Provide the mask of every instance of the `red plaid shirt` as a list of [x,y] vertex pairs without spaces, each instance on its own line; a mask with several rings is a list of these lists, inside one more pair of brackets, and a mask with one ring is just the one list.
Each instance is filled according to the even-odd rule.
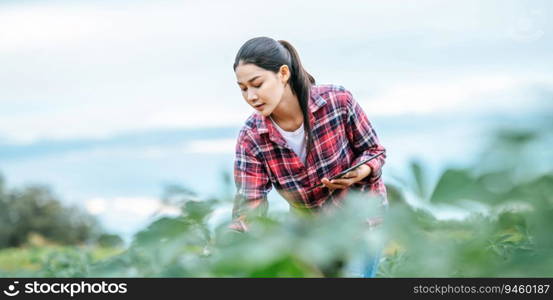
[[[385,148],[380,144],[376,133],[364,112],[350,92],[341,86],[331,85],[313,85],[311,89],[309,102],[311,130],[313,135],[313,149],[307,153],[305,165],[285,141],[269,118],[256,113],[250,116],[241,130],[238,137],[234,167],[234,176],[237,190],[233,212],[234,223],[231,227],[242,230],[245,216],[250,213],[265,215],[268,207],[267,196],[273,185],[292,207],[313,210],[328,204],[338,206],[349,189],[335,190],[330,198],[331,191],[325,187],[308,190],[321,183],[323,177],[331,177],[359,162],[380,152],[385,152]],[[349,187],[379,197],[383,205],[387,204],[386,189],[381,177],[381,171],[386,155],[384,154],[367,163],[372,171],[369,176]]]

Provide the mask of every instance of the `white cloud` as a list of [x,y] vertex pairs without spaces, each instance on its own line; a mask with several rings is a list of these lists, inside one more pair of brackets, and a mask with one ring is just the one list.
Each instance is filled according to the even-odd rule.
[[521,73],[517,76],[501,74],[477,74],[479,75],[451,78],[432,78],[432,80],[421,80],[417,82],[407,82],[391,86],[369,99],[364,99],[362,105],[370,111],[372,115],[381,115],[385,116],[461,112],[474,113],[492,109],[497,112],[513,111],[531,106],[532,102],[539,100],[527,92],[536,84],[553,84],[552,80],[544,75],[544,77],[527,76]]
[[124,213],[128,216],[131,217],[131,216],[144,218],[156,211],[159,208],[160,204],[159,200],[155,198],[139,197],[117,197],[110,200],[113,212],[120,213]]
[[[54,111],[31,111],[27,113],[6,115],[0,118],[0,136],[12,143],[31,143],[40,139],[66,139],[87,137],[92,138],[106,138],[122,132],[133,130],[188,128],[226,126],[241,126],[252,111],[241,98],[233,87],[228,93],[230,100],[211,95],[204,96],[204,101],[195,101],[189,102],[185,99],[161,99],[157,101],[146,99],[137,99],[134,105],[130,99],[104,106],[91,103],[75,106],[66,106]],[[356,98],[371,116],[384,116],[441,113],[458,111],[479,112],[491,110],[512,112],[521,109],[528,109],[536,98],[529,92],[533,86],[539,84],[551,86],[553,82],[547,74],[490,74],[478,73],[474,75],[450,76],[445,73],[436,73],[431,77],[415,80],[404,80],[382,87],[369,96],[357,95],[354,91],[359,87],[351,84],[347,88],[353,91]],[[206,142],[199,141],[186,146],[189,152],[219,152],[232,151],[231,145],[224,141]],[[201,95],[192,95],[191,98],[202,99]],[[156,155],[155,149],[150,149],[150,155]]]
[[95,197],[85,201],[85,207],[89,213],[98,216],[109,231],[122,234],[127,238],[141,228],[151,221],[151,217],[156,213],[159,216],[175,216],[181,213],[179,208],[163,204],[159,199],[150,197],[123,196],[125,197]]
[[[137,130],[162,129],[227,126],[242,124],[252,110],[237,95],[236,106],[212,96],[203,97],[203,101],[193,102],[188,102],[186,98],[180,99],[161,99],[149,98],[128,99],[117,102],[102,104],[93,102],[79,105],[61,106],[57,110],[49,111],[33,111],[7,115],[0,118],[0,135],[12,143],[22,144],[29,143],[42,139],[106,138],[127,131]],[[233,90],[233,94],[239,94]]]
[[50,5],[31,5],[4,7],[0,13],[0,25],[2,25],[2,30],[0,30],[0,50],[5,51],[14,51],[31,48],[56,47],[64,46],[67,43],[73,43],[83,40],[92,35],[98,34],[109,29],[111,23],[104,14],[100,14],[98,10],[87,11],[81,7]]
[[94,215],[98,215],[104,213],[106,210],[107,203],[106,199],[100,198],[91,198],[93,199],[86,200],[84,203],[86,210],[90,213]]
[[127,197],[112,197],[114,198],[97,197],[85,200],[85,209],[92,214],[98,215],[99,214],[105,214],[115,216],[124,216],[129,219],[138,218],[144,218],[163,208],[162,204],[159,199],[148,197],[134,197],[131,196]]
[[230,139],[222,139],[200,140],[195,140],[190,142],[186,144],[185,149],[185,153],[205,153],[203,154],[210,153],[210,154],[217,153],[234,153],[235,148],[236,144],[236,139],[232,138]]
[[[0,14],[0,82],[0,139],[20,143],[28,143],[41,139],[65,139],[87,137],[105,137],[126,131],[158,128],[197,127],[242,124],[252,110],[240,98],[230,66],[236,50],[247,39],[261,34],[290,40],[300,49],[305,49],[305,62],[319,60],[326,63],[316,66],[321,73],[336,74],[335,66],[345,59],[349,62],[388,50],[421,52],[455,46],[487,47],[497,41],[509,41],[530,43],[545,40],[550,26],[540,8],[548,9],[549,4],[540,4],[469,1],[448,2],[436,1],[377,1],[369,2],[347,1],[338,6],[333,1],[313,2],[282,1],[271,9],[260,12],[258,2],[250,0],[238,4],[226,1],[195,2],[181,1],[108,3],[64,1],[3,5]],[[508,79],[485,79],[496,75],[475,71],[476,75],[492,86],[480,87],[478,82],[464,78],[453,78],[447,64],[437,76],[417,83],[405,81],[383,87],[382,93],[360,99],[378,114],[427,113],[453,109],[479,99],[478,93],[500,92],[495,85],[509,84]],[[359,79],[373,73],[405,71],[397,66],[393,57],[385,57],[386,70],[370,70],[371,64],[359,66],[365,73],[346,70],[340,79],[350,90],[362,89],[371,84]],[[357,49],[364,45],[350,61],[348,55],[338,52],[348,47]],[[519,72],[521,63],[515,61],[507,73]],[[464,90],[457,82],[469,84]]]
[[[382,35],[404,30],[474,31],[481,31],[479,27],[483,21],[489,24],[500,23],[495,20],[481,18],[493,5],[487,6],[479,1],[465,1],[444,3],[440,1],[420,1],[416,3],[405,1],[395,1],[359,3],[358,1],[346,1],[337,6],[333,1],[282,1],[271,9],[260,12],[257,1],[244,1],[239,5],[225,1],[193,2],[173,1],[118,4],[100,5],[96,2],[70,2],[44,3],[5,6],[0,13],[0,19],[4,28],[10,29],[0,31],[0,39],[3,49],[13,50],[28,47],[57,47],[75,43],[101,41],[134,41],[146,38],[167,38],[176,33],[195,40],[218,39],[232,40],[241,35],[245,37],[256,32],[285,32],[289,35],[298,36],[297,25],[311,30],[310,38],[324,39],[330,36],[358,37],[360,33],[372,35]],[[441,12],[432,18],[427,18],[429,8]],[[509,13],[504,6],[502,14]],[[287,20],[279,19],[283,16],[287,16]],[[335,19],[327,19],[331,15]],[[351,25],[356,25],[352,31]]]

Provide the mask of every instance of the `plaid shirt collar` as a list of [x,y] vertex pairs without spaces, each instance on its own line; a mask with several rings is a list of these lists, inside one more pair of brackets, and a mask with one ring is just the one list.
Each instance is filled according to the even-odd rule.
[[[257,120],[257,130],[258,134],[269,134],[269,138],[276,143],[284,147],[285,142],[274,126],[273,122],[269,118],[262,115],[258,115],[261,116]],[[317,111],[320,108],[324,106],[327,102],[321,95],[315,85],[310,90],[309,108],[311,113],[310,116],[310,124],[312,129],[314,122],[313,113]]]

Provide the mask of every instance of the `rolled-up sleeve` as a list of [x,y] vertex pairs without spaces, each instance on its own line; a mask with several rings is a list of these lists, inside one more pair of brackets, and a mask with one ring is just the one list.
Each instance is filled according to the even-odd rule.
[[366,164],[372,169],[369,176],[360,181],[360,183],[367,183],[371,185],[371,190],[376,193],[385,196],[386,193],[384,185],[381,179],[382,172],[382,168],[385,162],[386,156],[386,149],[380,143],[376,133],[365,113],[349,91],[347,91],[347,124],[346,129],[348,137],[354,151],[357,155],[352,165],[356,164],[379,153],[384,153]]
[[248,137],[246,132],[240,133],[236,147],[234,167],[234,177],[236,188],[236,194],[232,213],[233,221],[230,228],[241,231],[247,231],[247,217],[251,215],[263,216],[267,213],[268,207],[267,195],[273,187],[264,164],[256,154],[260,154],[256,150],[255,144]]

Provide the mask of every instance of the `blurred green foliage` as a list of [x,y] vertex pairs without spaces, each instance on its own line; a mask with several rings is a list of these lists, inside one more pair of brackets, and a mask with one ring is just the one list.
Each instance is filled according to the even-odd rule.
[[0,277],[74,277],[89,275],[89,266],[95,263],[106,259],[122,252],[122,248],[75,246],[44,245],[40,246],[34,246],[0,249]]
[[[388,219],[388,233],[395,243],[387,251],[387,256],[380,268],[381,276],[394,277],[549,277],[553,276],[553,235],[550,231],[553,226],[553,153],[550,149],[552,138],[551,122],[539,127],[531,129],[505,130],[498,133],[474,164],[465,168],[446,169],[436,183],[431,194],[418,193],[416,188],[411,194],[418,195],[420,201],[436,205],[444,205],[466,209],[473,207],[484,207],[485,211],[478,210],[462,220],[439,220],[426,211],[406,205],[402,193],[393,187],[390,194],[393,208]],[[410,178],[420,178],[421,167],[413,165]]]
[[18,247],[30,244],[48,244],[75,245],[87,243],[100,243],[104,246],[119,246],[123,243],[120,237],[104,232],[99,223],[95,218],[77,207],[64,206],[48,187],[40,185],[32,185],[21,188],[8,189],[2,176],[0,174],[0,248],[13,247]]
[[[344,207],[333,212],[316,216],[274,213],[267,217],[252,218],[251,230],[244,234],[227,229],[228,221],[211,226],[210,222],[216,211],[229,204],[229,199],[199,199],[186,188],[173,187],[164,194],[164,201],[182,206],[182,213],[175,217],[159,217],[146,228],[135,235],[129,247],[104,259],[94,260],[88,254],[70,250],[58,251],[41,260],[37,274],[44,276],[145,277],[292,277],[355,276],[349,271],[355,261],[370,249],[384,247],[378,277],[553,277],[553,155],[550,151],[552,127],[548,125],[538,128],[500,132],[472,165],[446,169],[434,184],[429,182],[424,164],[413,161],[410,173],[404,175],[395,183],[387,184],[390,208],[385,214],[384,224],[369,231],[365,223],[366,218],[382,214],[376,200],[355,196],[346,201]],[[453,207],[467,211],[467,217],[460,219],[439,219],[431,210],[437,207]],[[407,201],[409,197],[427,205],[418,209]],[[0,252],[0,269],[3,260]]]

